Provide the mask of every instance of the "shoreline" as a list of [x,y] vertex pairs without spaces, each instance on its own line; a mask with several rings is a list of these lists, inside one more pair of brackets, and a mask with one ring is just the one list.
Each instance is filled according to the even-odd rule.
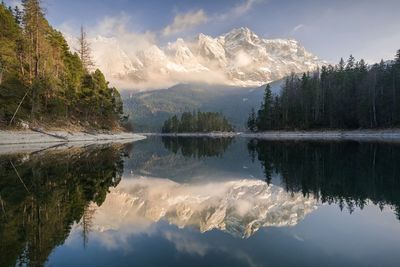
[[400,142],[400,129],[393,129],[389,130],[337,130],[315,131],[275,131],[255,133],[245,132],[234,132],[196,133],[173,133],[169,134],[161,133],[139,133],[145,136],[158,136],[181,137],[210,137],[208,138],[235,137],[252,138],[276,141],[354,141],[383,141]]
[[100,142],[105,141],[110,142],[122,140],[136,141],[141,140],[146,138],[146,136],[134,133],[123,132],[111,133],[92,133],[80,132],[58,131],[34,131],[30,130],[18,131],[0,131],[0,148],[5,145],[17,145],[40,144],[49,144],[81,142]]
[[60,144],[81,143],[90,144],[120,142],[132,142],[142,140],[149,136],[184,137],[232,138],[235,137],[252,138],[275,141],[370,141],[400,142],[400,129],[391,129],[389,130],[359,130],[345,131],[337,130],[315,131],[275,131],[255,133],[245,132],[221,132],[199,133],[130,133],[126,132],[104,133],[72,132],[66,131],[34,131],[30,130],[16,131],[0,131],[0,150],[6,150],[11,151],[13,147],[47,147]]
[[88,147],[94,145],[124,144],[146,139],[146,136],[132,133],[124,133],[122,132],[110,134],[91,134],[80,132],[69,133],[64,131],[55,131],[43,133],[40,133],[32,131],[0,131],[0,155],[6,155],[22,153],[38,153],[44,151],[62,149],[68,149],[78,147]]

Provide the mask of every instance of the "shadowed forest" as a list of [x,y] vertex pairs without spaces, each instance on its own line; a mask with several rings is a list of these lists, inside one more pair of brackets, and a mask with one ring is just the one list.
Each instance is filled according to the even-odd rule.
[[72,226],[79,222],[82,226],[82,233],[83,247],[86,244],[91,225],[90,219],[94,211],[90,209],[90,203],[102,204],[110,187],[115,187],[121,179],[123,168],[123,151],[121,146],[111,146],[98,148],[75,149],[10,156],[0,156],[0,257],[0,266],[43,266],[53,249],[57,246],[62,245],[69,235]]

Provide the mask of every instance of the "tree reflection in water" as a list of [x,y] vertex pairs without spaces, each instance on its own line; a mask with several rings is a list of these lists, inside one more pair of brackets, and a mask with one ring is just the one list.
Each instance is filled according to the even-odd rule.
[[122,146],[114,145],[114,146],[79,148],[42,153],[5,156],[0,157],[0,245],[0,266],[10,266],[19,265],[40,266],[44,264],[52,250],[57,246],[62,245],[68,236],[73,224],[78,222],[82,223],[84,245],[87,241],[87,235],[90,228],[91,211],[87,208],[92,201],[101,206],[110,187],[114,187],[120,182],[123,169]]
[[188,157],[200,158],[209,157],[221,157],[231,144],[235,138],[220,138],[202,137],[198,138],[186,137],[162,137],[162,141],[165,147],[166,148],[176,154],[176,153],[181,152],[183,156]]
[[267,182],[270,182],[274,173],[278,175],[287,191],[294,192],[301,192],[305,195],[311,194],[324,203],[337,203],[342,209],[346,206],[350,213],[354,211],[355,207],[363,208],[369,201],[383,209],[386,204],[395,209],[398,218],[400,219],[400,145],[381,143],[360,143],[356,142],[336,143],[312,142],[274,142],[262,140],[251,140],[248,144],[248,149],[253,160],[258,159],[263,167]]

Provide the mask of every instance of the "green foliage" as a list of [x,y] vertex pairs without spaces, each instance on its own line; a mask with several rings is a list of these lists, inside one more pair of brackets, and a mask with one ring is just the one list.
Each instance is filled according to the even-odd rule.
[[346,64],[342,58],[337,66],[324,66],[313,74],[305,73],[301,78],[293,74],[287,78],[282,90],[282,94],[273,100],[270,93],[266,90],[263,104],[258,112],[256,130],[254,126],[252,131],[259,130],[300,129],[334,128],[345,129],[370,128],[387,128],[400,126],[400,52],[397,52],[396,60],[389,64],[382,62],[368,67],[363,60],[356,62],[351,55]]
[[214,112],[200,112],[189,113],[191,112],[185,112],[182,114],[180,119],[175,115],[165,121],[161,131],[164,133],[182,133],[205,132],[210,132],[214,131],[227,132],[233,131],[233,127],[229,123],[228,121],[222,114]]
[[[61,122],[79,123],[83,126],[89,126],[99,128],[112,128],[118,124],[122,110],[122,99],[115,88],[110,88],[104,76],[99,69],[92,73],[86,71],[79,56],[70,52],[67,42],[61,33],[50,26],[45,17],[39,1],[35,0],[23,0],[23,11],[16,7],[13,11],[0,4],[0,55],[0,127],[9,124],[14,113],[16,112],[14,123],[20,120],[28,120],[32,122],[56,123]],[[17,111],[17,107],[22,102],[21,106]]]

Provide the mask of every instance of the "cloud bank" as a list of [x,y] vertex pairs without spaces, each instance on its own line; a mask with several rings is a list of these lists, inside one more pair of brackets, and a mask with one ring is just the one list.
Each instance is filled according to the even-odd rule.
[[201,10],[186,12],[188,13],[179,14],[175,17],[172,23],[164,28],[162,32],[163,35],[166,36],[176,35],[177,34],[193,28],[208,21],[208,17],[204,11],[205,10],[199,9]]
[[[277,77],[270,77],[271,71],[266,67],[259,74],[254,73],[264,59],[245,50],[233,51],[228,55],[224,46],[224,41],[204,35],[200,41],[200,36],[195,38],[191,37],[184,40],[179,37],[176,41],[176,36],[186,36],[199,26],[219,24],[223,21],[227,23],[247,13],[257,4],[264,0],[245,0],[222,12],[209,14],[203,9],[196,9],[185,12],[176,13],[170,24],[162,28],[144,32],[134,28],[133,18],[125,12],[115,16],[106,16],[90,27],[86,29],[92,46],[93,56],[96,66],[103,71],[113,86],[124,89],[141,90],[167,88],[180,83],[203,83],[242,86],[256,86],[275,79]],[[72,50],[76,50],[78,32],[72,31],[77,28],[65,22],[60,28],[66,36]],[[172,43],[165,43],[169,39]]]

